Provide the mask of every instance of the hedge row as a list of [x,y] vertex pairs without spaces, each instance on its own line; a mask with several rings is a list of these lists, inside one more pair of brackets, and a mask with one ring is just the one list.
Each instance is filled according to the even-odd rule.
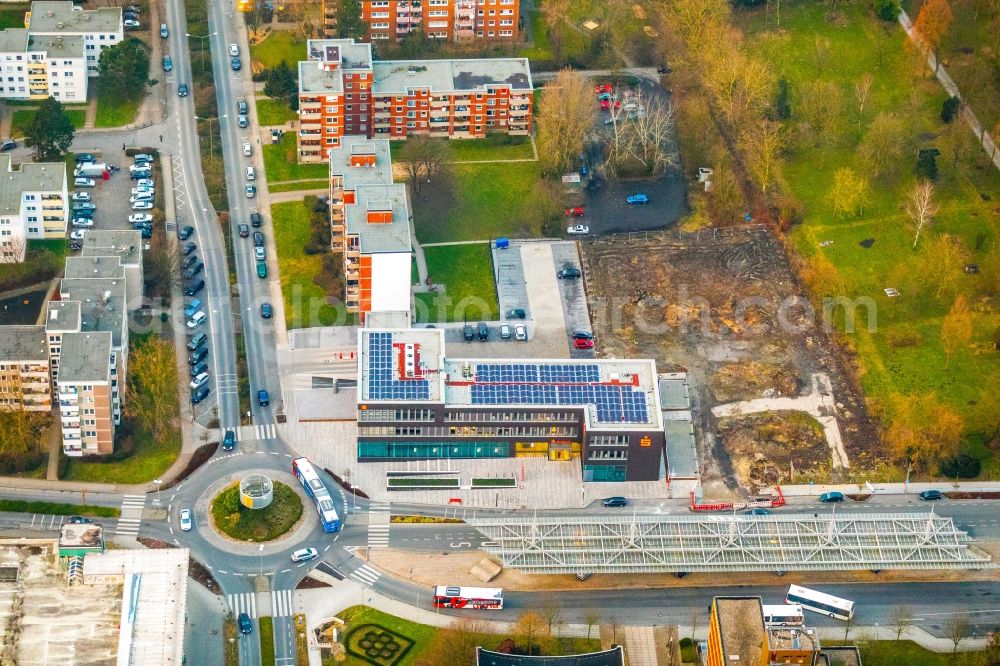
[[472,478],[472,487],[516,487],[516,480],[513,478]]
[[425,487],[431,486],[442,487],[459,487],[459,479],[455,478],[388,478],[388,487],[410,487],[414,486]]

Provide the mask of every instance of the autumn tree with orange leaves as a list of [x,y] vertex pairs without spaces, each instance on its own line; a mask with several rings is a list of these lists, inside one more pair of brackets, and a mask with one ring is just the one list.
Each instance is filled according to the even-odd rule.
[[935,55],[935,76],[940,62],[938,55],[939,48],[953,21],[954,16],[948,0],[927,0],[919,12],[914,28],[919,34],[925,48]]

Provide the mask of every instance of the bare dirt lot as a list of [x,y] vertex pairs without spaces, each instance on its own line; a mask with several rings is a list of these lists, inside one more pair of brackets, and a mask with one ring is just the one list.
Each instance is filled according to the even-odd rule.
[[721,419],[718,425],[718,438],[731,463],[736,478],[741,486],[752,490],[788,483],[802,483],[827,480],[831,468],[828,448],[822,428],[814,418],[801,412],[770,412],[734,418]]
[[[689,372],[706,496],[742,487],[733,469],[749,469],[764,440],[757,432],[739,447],[732,459],[715,436],[717,429],[710,408],[727,402],[784,396],[793,397],[808,391],[813,373],[826,373],[831,380],[837,405],[837,417],[853,472],[870,468],[880,463],[875,434],[857,390],[843,371],[843,360],[790,269],[781,243],[763,227],[740,227],[681,234],[676,230],[608,236],[583,243],[584,267],[599,356],[655,358],[660,372],[685,371]],[[781,462],[818,457],[813,470],[830,467],[829,451],[820,451],[811,439]],[[786,445],[800,447],[796,439]]]

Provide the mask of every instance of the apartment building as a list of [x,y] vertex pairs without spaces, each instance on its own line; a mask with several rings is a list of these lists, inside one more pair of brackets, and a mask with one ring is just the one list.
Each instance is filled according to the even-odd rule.
[[67,228],[69,203],[66,175],[66,166],[62,163],[29,163],[14,165],[9,154],[0,154],[0,263],[21,263],[24,259],[28,240],[65,238]]
[[456,139],[485,137],[489,132],[502,132],[513,135],[529,135],[531,128],[532,82],[528,60],[523,58],[501,58],[399,61],[372,61],[370,44],[357,44],[350,40],[309,40],[307,48],[310,60],[299,62],[299,121],[298,144],[300,162],[320,162],[328,159],[330,149],[338,146],[347,134],[398,140],[414,134]]
[[[126,306],[129,311],[138,309],[142,304],[144,284],[142,253],[143,246],[140,232],[135,230],[89,230],[85,235],[80,253],[80,258],[117,258],[124,270],[127,300]],[[90,277],[97,276],[98,268],[90,267]]]
[[417,329],[391,330],[366,328],[359,331],[358,430],[358,462],[531,457],[559,461],[580,460],[583,482],[657,481],[665,478],[664,437],[654,360],[467,359],[446,357],[443,329]]
[[349,312],[358,312],[362,321],[372,312],[410,311],[411,248],[410,217],[405,185],[392,183],[392,169],[388,140],[349,136],[330,152],[330,213],[332,250],[343,254],[346,285],[346,306]]
[[[421,32],[429,38],[445,40],[466,40],[475,38],[491,42],[518,40],[520,26],[519,3],[515,0],[362,0],[362,18],[369,27],[366,37],[369,41],[398,41],[415,32]],[[335,0],[325,0],[324,15],[328,33],[332,38],[336,25],[336,10],[334,5],[332,17],[326,12]]]
[[33,34],[28,29],[16,28],[0,31],[0,99],[29,100],[42,100],[50,96],[64,103],[85,103],[87,99],[88,72],[84,37],[76,35],[55,35]]
[[116,414],[117,405],[115,400],[117,367],[112,332],[108,331],[88,331],[62,335],[62,358],[57,386],[64,453],[69,456],[104,455],[113,452],[115,427],[118,422]]
[[81,331],[81,304],[76,301],[50,301],[47,305],[45,322],[44,326],[47,342],[51,383],[54,390],[58,379],[62,348],[62,336],[68,333],[75,333]]
[[98,62],[101,51],[120,42],[124,37],[121,7],[105,7],[86,11],[69,0],[37,0],[31,3],[31,10],[25,14],[25,26],[34,37],[47,36],[67,38],[78,37],[83,39],[84,51],[88,77],[98,77]]
[[44,412],[51,410],[51,391],[49,371],[49,359],[44,326],[3,326],[0,333],[0,411],[37,411]]

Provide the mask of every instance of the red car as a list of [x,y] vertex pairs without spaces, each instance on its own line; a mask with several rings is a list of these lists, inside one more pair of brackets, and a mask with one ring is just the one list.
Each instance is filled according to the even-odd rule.
[[[600,100],[600,110],[611,110],[612,102],[608,100]],[[614,101],[613,104],[615,109],[621,109],[621,101]]]
[[613,89],[612,85],[608,83],[603,83],[595,86],[595,93],[612,93]]
[[565,215],[569,217],[584,217],[584,208],[581,206],[577,206],[575,207],[568,207],[564,209]]
[[594,345],[594,341],[591,339],[574,339],[574,348],[584,350],[588,349],[592,349]]

